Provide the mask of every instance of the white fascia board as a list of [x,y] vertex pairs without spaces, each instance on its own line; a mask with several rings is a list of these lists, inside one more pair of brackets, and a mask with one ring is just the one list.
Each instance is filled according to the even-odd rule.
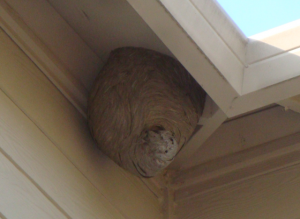
[[[238,92],[231,86],[220,72],[216,68],[202,51],[196,43],[192,40],[190,36],[158,0],[153,1],[143,0],[127,0],[130,4],[145,21],[149,26],[176,57],[186,68],[197,81],[224,112],[230,107],[231,102],[239,96]],[[213,35],[217,37],[217,34]]]
[[[246,38],[219,5],[216,1],[204,0],[159,0],[174,19],[193,41],[210,60],[224,78],[227,84],[225,87],[231,87],[238,95],[233,95],[228,93],[220,87],[216,87],[214,83],[208,84],[202,83],[207,92],[228,117],[232,117],[291,97],[300,94],[300,41],[299,37],[300,31],[300,21],[293,22],[252,37]],[[227,96],[226,100],[231,102],[220,101],[221,98],[215,99],[208,87],[213,87],[214,93],[222,97]],[[198,74],[208,74],[208,72],[194,72],[190,72],[196,79]],[[183,63],[188,70],[190,69]],[[198,82],[201,82],[200,77]]]
[[248,66],[244,71],[243,95],[248,93],[255,92],[270,86],[278,84],[291,79],[294,80],[300,75],[300,48],[277,55],[255,63]]
[[300,30],[300,19],[295,21],[294,21],[261,33],[249,37],[249,41],[247,47],[246,62],[250,65],[264,60],[299,48],[300,44],[300,36],[299,38]]
[[[200,14],[200,2],[181,1],[177,0],[172,1],[164,0],[149,1],[145,0],[127,0],[131,5],[176,57],[186,68],[204,89],[225,114],[229,110],[234,100],[240,98],[243,80],[244,61],[246,52],[247,38],[236,28],[234,24],[220,8],[215,2],[205,1],[203,14]],[[215,10],[213,14],[207,13],[211,8]],[[210,20],[205,16],[210,16]],[[223,22],[217,22],[221,19]],[[230,33],[233,33],[234,39]],[[222,74],[225,71],[227,75]],[[186,26],[189,28],[187,32]],[[216,32],[219,28],[220,32]],[[227,82],[231,80],[231,83]],[[172,8],[173,14],[171,13]],[[211,17],[216,16],[216,18]]]
[[[290,89],[290,84],[287,80],[298,80],[297,78],[300,74],[300,20],[296,20],[296,21],[286,24],[250,37],[249,38],[249,42],[247,48],[246,60],[248,64],[244,71],[244,81],[242,94],[244,95],[253,92],[255,92],[270,86],[276,86],[280,83],[286,82],[287,89]],[[295,93],[294,96],[300,93]]]
[[[223,31],[224,27],[230,27],[234,30],[229,19],[224,18],[224,13],[220,10],[218,10],[217,5],[210,1],[205,1],[193,0],[189,1],[175,0],[159,0],[197,45],[212,62],[238,94],[241,94],[242,90],[244,62],[245,58],[243,53],[238,53],[234,51],[234,47],[224,40],[223,35],[229,34]],[[242,37],[239,35],[235,35],[237,43],[242,41]],[[216,20],[220,20],[224,22],[217,23]],[[205,10],[206,8],[213,9],[215,10]],[[212,13],[203,13],[203,11],[208,12]],[[214,20],[214,23],[209,21]]]

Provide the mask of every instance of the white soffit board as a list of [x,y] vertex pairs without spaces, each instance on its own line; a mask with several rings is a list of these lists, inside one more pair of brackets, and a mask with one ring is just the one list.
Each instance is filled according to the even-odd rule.
[[[247,39],[217,2],[214,0],[159,0],[149,3],[145,0],[138,4],[136,0],[127,0],[169,48],[178,59],[190,72],[228,117],[232,117],[291,97],[300,94],[300,56],[300,38],[298,37],[300,33],[300,21],[296,21],[255,36]],[[186,34],[186,38],[193,42],[195,48],[200,49],[219,71],[208,71],[202,70],[200,66],[193,65],[191,61],[185,61],[200,58],[191,56],[181,57],[180,52],[176,52],[175,46],[168,42],[176,37],[171,35],[176,28],[183,30]],[[172,17],[174,25],[166,23],[167,15]],[[219,87],[218,80],[220,75],[226,83]],[[163,8],[166,15],[160,14],[161,8]],[[181,53],[189,54],[193,53],[181,50]],[[148,12],[151,3],[151,17]],[[191,48],[184,47],[186,51]],[[194,68],[199,67],[198,69],[192,69],[191,64]],[[178,44],[184,42],[179,40]],[[152,16],[154,12],[157,16]],[[168,30],[169,35],[165,33]]]

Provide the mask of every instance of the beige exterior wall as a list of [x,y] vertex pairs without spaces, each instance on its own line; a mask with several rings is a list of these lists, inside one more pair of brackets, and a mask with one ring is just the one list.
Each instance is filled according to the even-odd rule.
[[99,151],[90,136],[85,119],[25,54],[8,36],[1,28],[0,33],[0,213],[0,218],[17,219],[77,218],[82,219],[97,218],[106,219],[139,218],[157,219],[162,218],[161,207],[159,200],[145,185],[142,181],[124,171]]

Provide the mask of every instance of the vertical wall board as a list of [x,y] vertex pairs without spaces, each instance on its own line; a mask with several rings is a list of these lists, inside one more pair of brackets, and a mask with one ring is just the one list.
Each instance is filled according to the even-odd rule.
[[[15,165],[0,152],[0,211],[6,218],[13,219],[66,219],[68,218],[65,214],[55,207],[51,201],[44,196],[44,195]],[[9,141],[3,140],[4,136],[1,132],[1,141],[0,145],[5,144],[9,144]],[[1,121],[0,122],[1,129],[5,128],[6,124]],[[9,134],[13,136],[14,132]],[[0,216],[1,219],[1,213]]]
[[91,137],[87,126],[87,122],[53,85],[4,33],[1,33],[0,54],[0,87],[16,104],[48,137],[70,161],[74,164],[108,201],[118,208],[120,212],[130,218],[162,218],[160,203],[157,199],[139,179],[126,172],[100,152],[96,147],[94,142]]
[[258,218],[265,219],[298,219],[300,214],[299,202],[300,198],[300,191],[299,187],[300,181],[300,164],[293,166],[239,183],[220,188],[211,192],[205,193],[193,198],[188,199],[184,202],[179,202],[177,210],[178,219],[184,218],[185,219],[234,219],[254,219]]
[[68,24],[55,10],[46,0],[8,0],[7,3],[16,11],[18,15],[38,38],[52,51],[72,74],[77,79],[84,84],[85,87],[89,89],[92,84],[94,79],[98,73],[102,63],[100,59],[86,44]]

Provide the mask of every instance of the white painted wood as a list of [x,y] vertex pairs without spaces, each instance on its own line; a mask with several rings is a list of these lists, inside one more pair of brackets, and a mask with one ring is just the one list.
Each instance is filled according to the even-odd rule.
[[[31,180],[27,178],[26,174],[23,173],[21,168],[13,163],[6,157],[0,151],[0,210],[2,214],[0,214],[0,218],[3,213],[7,218],[16,219],[22,219],[26,218],[35,219],[66,219],[69,217],[55,207],[55,205],[43,194],[41,189],[35,186]],[[5,139],[2,134],[1,141],[1,145],[6,144],[10,141]],[[1,123],[1,127],[5,127],[5,124]],[[13,133],[10,133],[10,136],[13,136]],[[7,135],[6,138],[10,138]]]
[[245,64],[246,46],[248,42],[248,38],[244,34],[219,4],[216,0],[190,0],[191,2],[197,9],[211,26],[218,34],[230,49],[237,57],[241,62]]
[[[244,69],[248,65],[239,64],[231,60],[230,57],[237,58],[235,44],[229,43],[228,39],[230,34],[222,29],[222,25],[226,16],[220,11],[216,13],[217,6],[212,2],[190,0],[179,1],[161,0],[163,4],[172,17],[170,18],[165,11],[161,10],[160,5],[155,2],[137,2],[133,0],[128,1],[163,41],[173,53],[191,73],[228,117],[233,117],[297,95],[300,93],[300,77],[296,77],[298,70],[298,60],[297,56],[286,53],[286,57],[281,57],[281,53],[272,53],[279,55],[280,62],[274,61],[275,57],[271,57],[269,61],[273,63],[270,68],[267,64],[265,65],[271,69],[261,67],[260,72],[254,69],[254,65]],[[195,48],[197,45],[220,71],[219,76],[224,76],[225,80],[223,85],[219,80],[217,72],[204,70],[205,74],[203,77],[201,69],[206,69],[192,62],[192,60],[197,59],[199,64],[200,56],[192,52]],[[297,40],[293,44],[281,43],[290,50],[296,48]],[[282,36],[277,39],[277,44],[286,39]],[[181,28],[186,32],[186,36],[182,35],[179,30]],[[181,42],[184,46],[179,51],[178,46],[182,46],[177,42]],[[297,33],[289,39],[297,39]],[[228,72],[220,67],[221,65],[227,68]],[[287,60],[289,64],[287,70],[285,69]],[[235,39],[236,35],[232,33],[231,38]],[[229,56],[225,51],[235,55]],[[231,74],[236,76],[228,79]],[[232,84],[231,78],[236,81]],[[231,23],[227,20],[226,25]],[[154,11],[156,16],[152,17]],[[196,43],[191,45],[187,47],[190,43]],[[232,32],[238,32],[238,30]],[[242,47],[242,44],[238,43]]]
[[[21,147],[25,150],[21,153],[13,147],[6,148],[14,158],[23,168],[27,167],[26,171],[54,199],[74,218],[88,218],[93,217],[89,213],[103,215],[103,218],[118,218],[145,218],[150,219],[162,217],[161,208],[159,201],[140,180],[123,170],[98,150],[90,135],[85,118],[72,106],[56,88],[5,34],[1,31],[0,56],[0,87],[30,119],[39,128],[26,127],[27,122],[19,124],[21,120],[29,120],[20,115],[17,127],[23,130],[12,130],[13,133],[19,133],[25,138],[26,129],[34,131],[29,137],[28,141],[21,139],[22,144],[16,144]],[[17,115],[12,115],[8,118],[9,112],[0,114],[9,120],[16,121]],[[34,168],[43,168],[39,172]]]
[[[242,89],[244,64],[241,61],[233,52],[215,30],[211,25],[217,22],[208,23],[209,18],[203,17],[205,14],[198,13],[200,9],[196,6],[202,6],[198,0],[197,4],[193,4],[189,1],[175,0],[160,0],[165,7],[172,15],[176,20],[184,29],[187,33],[200,48],[209,59],[213,62],[216,67],[222,74],[226,79],[231,86],[235,89],[237,93],[241,94]],[[215,13],[211,11],[210,17],[215,16],[219,17],[215,19],[225,20],[226,24],[230,24],[230,21],[226,21],[226,17],[224,16],[220,19],[219,11]]]
[[187,143],[181,150],[168,168],[171,169],[183,169],[190,165],[190,159],[195,153],[199,151],[199,150],[203,144],[219,127],[227,118],[225,114],[219,109],[205,124],[202,128],[195,133]]
[[[57,58],[61,62],[68,72],[70,74],[80,83],[82,83],[85,88],[89,90],[95,78],[99,71],[100,67],[102,67],[102,62],[99,58],[86,44],[80,37],[46,0],[29,0],[25,1],[19,0],[10,0],[6,1],[19,17],[26,25],[38,38]],[[12,28],[18,28],[10,26]]]
[[68,23],[95,52],[104,60],[105,60],[111,50],[119,47],[126,46],[144,47],[158,51],[166,54],[171,55],[170,51],[167,48],[143,20],[128,3],[126,0],[87,0],[83,1],[77,0],[49,0],[50,4],[55,8]]
[[279,106],[273,108],[267,109],[260,112],[244,116],[244,117],[232,120],[221,125],[211,136],[194,154],[187,163],[186,168],[195,166],[213,159],[224,156],[257,146],[264,143],[299,132],[300,132],[300,115],[292,111],[285,111],[283,107]]
[[300,41],[299,37],[300,29],[300,19],[295,21],[291,22],[267,31],[263,32],[253,36],[249,37],[249,42],[247,46],[247,55],[246,59],[248,64],[252,64],[269,58],[275,56],[276,56],[289,51],[294,50],[300,46]]
[[205,219],[233,219],[251,219],[255,218],[274,219],[294,219],[299,218],[300,211],[298,202],[300,197],[299,183],[300,183],[299,175],[300,169],[300,165],[298,164],[280,170],[247,180],[239,183],[226,186],[205,194],[200,195],[183,202],[179,202],[176,212],[178,218],[194,219],[198,218]]
[[[291,61],[289,55],[285,55],[287,60],[293,68],[287,71],[288,74],[283,74],[285,60],[281,57],[281,62],[269,60],[274,64],[284,63],[278,68],[273,66],[275,73],[271,71],[266,72],[262,65],[258,70],[253,66],[246,69],[243,85],[244,95],[240,96],[230,84],[224,78],[222,74],[229,75],[237,69],[242,73],[239,77],[232,78],[238,81],[243,78],[243,66],[228,60],[233,56],[243,64],[246,39],[235,26],[215,1],[197,0],[172,2],[168,0],[162,0],[164,6],[168,3],[173,11],[172,15],[187,26],[180,26],[164,9],[162,5],[155,1],[140,2],[133,0],[119,2],[90,0],[86,1],[64,1],[50,0],[49,3],[60,13],[63,18],[59,17],[55,11],[47,2],[31,0],[27,2],[18,2],[21,0],[14,0],[9,3],[15,8],[34,33],[46,46],[41,48],[49,50],[63,62],[79,71],[76,74],[84,84],[91,83],[90,74],[82,73],[86,66],[92,66],[94,72],[98,65],[94,65],[95,57],[78,37],[79,36],[104,60],[111,49],[120,46],[141,46],[170,54],[167,48],[160,42],[159,37],[171,51],[186,67],[229,118],[299,94],[299,78],[282,82],[297,75],[298,61]],[[273,46],[289,51],[297,47],[297,30],[295,23],[283,31],[270,34],[264,38],[265,42],[271,42]],[[84,115],[85,92],[73,80],[67,77],[62,79],[63,74],[57,74],[61,83],[55,83],[70,101],[75,103]],[[62,71],[52,66],[53,71],[49,73],[39,62],[49,63],[45,57],[38,61],[43,55],[39,54],[31,57],[48,76],[54,81],[56,76],[52,72]],[[81,46],[79,50],[89,58],[81,59],[81,55],[68,56],[75,50],[69,49],[78,41]],[[38,19],[30,14],[41,10],[37,8],[45,9],[45,15]],[[20,30],[11,31],[9,27],[5,30],[17,41]],[[28,39],[19,42],[21,47],[34,48]],[[157,37],[127,3],[130,3],[157,35]],[[212,68],[214,64],[220,71],[219,62],[227,69],[227,73],[222,70],[221,73]],[[213,61],[213,65],[204,58],[206,58],[198,49],[199,44],[201,50]],[[247,55],[251,56],[252,40],[247,47]],[[60,34],[65,37],[59,39],[55,36],[63,29],[67,30]],[[64,22],[64,18],[72,26],[78,35]],[[197,28],[208,30],[202,33]],[[10,27],[18,26],[10,22]],[[3,23],[10,18],[4,17]],[[49,17],[55,17],[55,23]],[[181,28],[186,28],[188,35]],[[289,40],[281,40],[287,36]],[[78,65],[72,65],[79,60]],[[223,50],[228,52],[221,55]],[[271,56],[278,53],[271,52]],[[256,46],[264,51],[263,47]],[[208,53],[203,50],[207,47]],[[225,55],[229,52],[234,55]],[[43,21],[44,27],[39,20]],[[179,14],[175,16],[175,12]]]
[[27,26],[21,19],[16,16],[16,12],[7,4],[5,0],[0,0],[0,22],[1,28],[5,30],[10,36],[18,45],[34,62],[44,73],[60,90],[71,103],[84,115],[86,111],[86,104],[87,90],[82,86],[80,82],[73,77],[61,64],[54,54],[50,52],[48,48],[43,44]]
[[300,48],[286,52],[285,50],[282,54],[257,62],[245,68],[244,75],[244,82],[242,94],[247,94],[255,91],[260,90],[269,86],[274,85],[293,78],[299,77],[300,73],[299,71],[300,67]]
[[204,107],[203,112],[200,119],[199,120],[198,124],[203,126],[207,122],[211,119],[211,118],[219,109],[219,108],[215,102],[211,99],[209,95],[206,95]]
[[238,94],[228,83],[199,49],[182,28],[171,15],[167,13],[164,7],[156,1],[127,0],[131,5],[147,23],[157,35],[165,44],[177,58],[186,68],[197,81],[206,91],[222,110],[227,111],[232,101],[238,97]]
[[23,112],[19,109],[1,92],[0,95],[0,101],[2,105],[0,109],[1,133],[1,137],[0,141],[3,142],[0,146],[3,151],[19,166],[23,169],[30,178],[59,206],[65,211],[69,218],[125,218],[90,182],[55,146],[43,133],[40,129],[25,116]]
[[237,98],[232,101],[231,105],[226,112],[227,117],[232,117],[238,115],[269,105],[292,97],[300,93],[300,86],[299,88],[300,81],[300,77],[296,77],[289,80],[270,86],[264,88],[258,91],[257,91],[243,95],[241,98]]

